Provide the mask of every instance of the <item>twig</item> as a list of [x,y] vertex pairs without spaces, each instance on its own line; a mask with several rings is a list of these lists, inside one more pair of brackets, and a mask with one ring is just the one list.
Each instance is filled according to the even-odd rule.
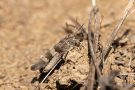
[[95,25],[94,32],[94,42],[95,46],[94,44],[95,49],[94,47],[96,53],[98,51],[99,39],[99,35],[100,31],[99,33],[100,30],[101,20],[99,11],[97,7],[93,8],[94,10],[93,9],[94,15],[95,24],[94,27]]
[[133,59],[133,53],[131,53],[131,57],[128,64],[129,68],[131,65],[131,63]]
[[91,27],[90,23],[91,24],[89,20],[88,31],[88,45],[89,43],[88,47],[89,45],[89,50],[91,54],[92,58],[89,60],[93,61],[89,63],[91,63],[90,66],[91,67],[88,75],[88,79],[86,80],[88,80],[87,85],[87,90],[93,90],[95,81],[95,66],[96,66],[94,62],[94,59],[96,59],[95,54],[93,49],[92,40],[91,34],[91,30],[90,25]]
[[[92,33],[91,26],[92,28],[91,23],[91,19],[89,20],[88,31],[88,41],[89,49],[91,50],[89,50],[91,54],[93,64],[95,65],[97,72],[98,75],[101,76],[101,71],[100,73],[99,67],[97,67],[96,63],[97,59],[96,54],[95,54],[93,45],[92,40],[92,36],[91,35]],[[92,13],[92,12],[91,11],[91,13]]]
[[92,3],[93,7],[96,7],[96,0],[92,0]]
[[[93,46],[92,39],[93,39],[91,35],[92,33],[92,29],[91,31],[92,27],[91,23],[93,18],[93,13],[95,18],[94,10],[93,12],[94,9],[95,8],[93,8],[90,14],[90,17],[88,27],[88,45],[91,56],[90,60],[91,58],[91,61],[90,68],[91,66],[90,71],[88,75],[87,90],[93,90],[94,88],[95,78],[95,74],[97,74],[98,78],[101,77],[101,73],[97,63],[97,57],[95,53],[95,49],[94,51],[95,48]],[[97,43],[96,43],[97,45],[99,44]]]
[[[98,59],[96,54],[98,50],[99,38],[99,31],[100,27],[99,23],[100,24],[98,19],[99,17],[98,8],[96,6],[96,0],[92,0],[92,5],[93,5],[92,9],[90,13],[90,16],[88,26],[88,45],[89,51],[91,55],[91,57],[89,57],[91,61],[90,65],[90,69],[87,80],[87,86],[86,84],[87,90],[92,90],[94,89],[95,79],[96,73],[99,79],[101,77],[101,73],[98,65],[97,59]],[[95,23],[94,27],[95,25],[94,30],[95,28],[94,33],[94,38],[92,38],[92,23],[93,19]],[[83,89],[85,89],[84,87]]]
[[134,3],[134,0],[130,0],[127,6],[126,7],[122,17],[120,18],[119,22],[114,29],[109,39],[105,45],[107,45],[104,50],[103,53],[103,62],[105,62],[106,57],[113,42],[115,38],[121,27],[123,23],[127,17]]
[[87,90],[93,90],[94,88],[95,78],[95,74],[96,70],[94,65],[92,63],[90,64],[91,70],[90,68],[88,76],[87,81],[88,79],[87,84]]
[[127,75],[129,76],[130,75],[135,75],[135,73],[121,73],[118,75],[124,75],[122,76]]

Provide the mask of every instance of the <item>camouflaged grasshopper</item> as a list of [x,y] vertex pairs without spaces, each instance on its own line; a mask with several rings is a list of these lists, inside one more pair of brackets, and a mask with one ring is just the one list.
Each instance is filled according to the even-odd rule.
[[31,66],[31,70],[35,71],[36,70],[40,70],[42,69],[44,73],[49,72],[53,67],[54,66],[55,66],[58,61],[63,58],[68,51],[72,48],[80,45],[80,41],[81,42],[86,39],[87,39],[87,34],[83,27],[83,26],[80,25],[76,32],[71,33],[66,36],[66,37],[62,39],[55,45],[54,46],[54,47],[50,49],[43,55],[39,59],[36,63]]

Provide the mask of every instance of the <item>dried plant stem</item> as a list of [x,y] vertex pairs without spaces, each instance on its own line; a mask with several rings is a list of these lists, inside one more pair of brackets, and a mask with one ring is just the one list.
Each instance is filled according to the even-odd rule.
[[91,20],[89,21],[88,30],[88,41],[89,43],[88,42],[89,46],[90,51],[89,49],[92,59],[92,61],[95,66],[97,70],[98,75],[101,76],[101,72],[100,72],[99,68],[96,63],[97,61],[97,59],[96,54],[95,54],[93,45],[92,40],[92,36],[91,35],[92,33],[91,26],[92,28],[91,24]]
[[[133,58],[130,58],[128,65],[130,68],[131,65],[131,61],[132,63]],[[132,55],[131,54],[131,56],[132,56]]]
[[92,27],[91,23],[92,21],[93,13],[94,13],[92,9],[90,16],[88,27],[88,45],[91,56],[90,58],[91,62],[90,67],[90,71],[88,75],[87,89],[88,90],[93,90],[94,88],[95,78],[95,74],[97,74],[98,78],[101,77],[101,73],[97,63],[97,59],[96,54],[94,49],[95,49],[93,45],[92,40],[93,39],[91,35],[92,33],[92,29],[91,31]]
[[88,45],[89,43],[88,47],[89,45],[89,50],[91,54],[91,57],[93,57],[89,59],[91,60],[90,65],[91,65],[90,68],[91,71],[89,71],[88,77],[87,81],[88,79],[87,86],[87,90],[93,90],[95,81],[95,72],[96,74],[95,66],[96,66],[94,61],[96,58],[93,48],[92,42],[91,31],[90,25],[91,27],[90,23],[91,24],[89,20],[88,31]]
[[92,0],[92,3],[93,7],[96,7],[96,0]]
[[127,76],[131,75],[135,75],[135,73],[121,73],[118,75],[129,75]]
[[94,42],[95,46],[94,44],[95,49],[94,47],[96,53],[98,51],[99,39],[100,28],[101,22],[100,14],[98,8],[95,7],[94,10],[94,17],[95,23],[94,27],[95,25],[94,30]]
[[125,20],[129,14],[130,11],[134,3],[134,0],[130,0],[128,4],[125,9],[124,13],[121,15],[124,15],[120,18],[119,22],[114,29],[109,39],[105,45],[107,45],[104,50],[103,53],[103,63],[105,61],[106,57],[108,54],[110,48],[114,40],[122,25]]
[[[92,9],[90,13],[90,16],[88,26],[88,45],[90,54],[90,58],[89,56],[91,62],[90,63],[90,69],[87,80],[87,86],[86,84],[87,90],[93,90],[94,88],[95,80],[95,76],[97,75],[99,79],[101,76],[101,71],[100,71],[98,62],[99,62],[96,53],[97,55],[98,50],[99,38],[99,33],[100,25],[99,21],[100,23],[99,16],[100,16],[98,10],[98,8],[96,6],[96,0],[92,0],[92,5],[93,5]],[[95,24],[94,25],[94,37],[92,37],[92,24],[93,20]]]
[[[96,53],[97,55],[98,50],[99,40],[99,36],[100,24],[101,22],[99,10],[96,5],[96,0],[92,0],[92,3],[93,7],[90,13],[90,16],[88,26],[88,39],[90,52],[93,60],[91,60],[95,62],[93,62],[97,71],[97,73],[100,77],[101,75],[101,73],[98,64],[99,66],[98,61],[99,63],[99,58],[98,60]],[[91,34],[92,36],[92,22],[95,22],[94,27],[94,38],[92,38]]]
[[93,90],[94,88],[95,78],[95,74],[96,70],[94,65],[92,63],[90,64],[91,66],[90,65],[91,69],[90,68],[87,80],[87,90]]

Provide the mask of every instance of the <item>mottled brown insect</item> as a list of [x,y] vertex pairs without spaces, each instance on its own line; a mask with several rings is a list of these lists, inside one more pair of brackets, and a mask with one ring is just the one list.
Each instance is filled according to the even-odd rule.
[[79,46],[80,45],[80,41],[81,42],[85,39],[87,39],[87,34],[84,29],[83,26],[80,25],[80,26],[79,30],[78,28],[76,32],[69,34],[64,38],[59,41],[55,46],[54,44],[54,47],[50,49],[43,55],[39,59],[36,63],[31,66],[31,70],[36,71],[34,70],[39,70],[43,69],[43,72],[47,72],[51,70],[60,59],[63,58],[64,55],[72,48],[76,46]]

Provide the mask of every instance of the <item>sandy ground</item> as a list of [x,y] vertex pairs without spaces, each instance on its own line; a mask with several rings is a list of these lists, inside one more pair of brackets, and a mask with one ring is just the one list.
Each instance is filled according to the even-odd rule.
[[[46,49],[51,47],[55,44],[63,37],[66,35],[62,28],[63,25],[64,27],[65,22],[69,22],[69,18],[70,16],[75,18],[77,17],[80,22],[87,26],[88,18],[91,5],[90,0],[0,0],[0,90],[33,90],[33,85],[32,87],[31,82],[33,78],[38,73],[30,71],[30,67],[36,60],[44,51]],[[102,31],[105,37],[103,37],[103,42],[108,36],[109,38],[110,31],[113,30],[113,26],[117,23],[117,21],[121,15],[121,13],[126,5],[128,0],[97,0],[97,5],[99,6],[102,16],[103,16]],[[134,30],[135,28],[135,16],[132,14],[123,26],[123,30],[129,29]],[[109,25],[105,27],[104,26],[104,25]]]

